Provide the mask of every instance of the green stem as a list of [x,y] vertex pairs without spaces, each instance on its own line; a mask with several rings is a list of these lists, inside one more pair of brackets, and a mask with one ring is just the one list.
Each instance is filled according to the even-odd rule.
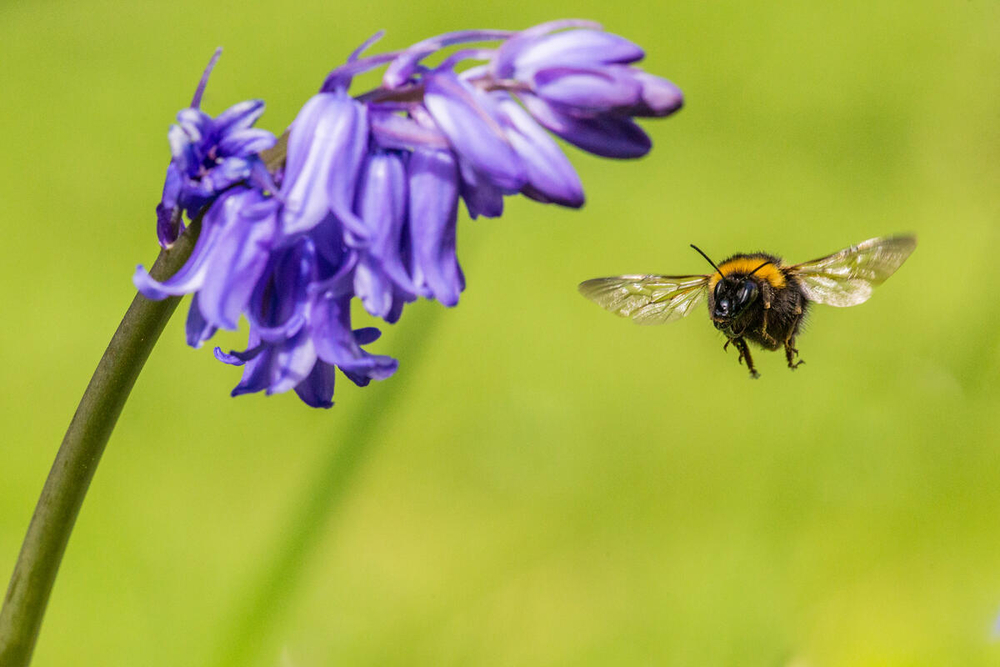
[[[99,363],[71,422],[42,491],[15,566],[0,615],[0,667],[24,667],[29,664],[55,578],[77,516],[106,444],[134,384],[153,347],[180,300],[176,297],[156,302],[136,295]],[[150,271],[151,277],[161,281],[174,274],[190,257],[201,223],[195,222],[170,249],[161,252]]]

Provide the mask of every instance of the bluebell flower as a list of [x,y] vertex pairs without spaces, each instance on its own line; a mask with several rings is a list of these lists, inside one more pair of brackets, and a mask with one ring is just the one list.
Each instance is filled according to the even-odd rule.
[[[404,304],[415,299],[416,291],[411,278],[411,266],[410,235],[407,228],[410,190],[407,170],[408,152],[375,148],[368,156],[362,172],[356,199],[356,215],[367,227],[364,237],[370,242],[358,251],[358,258],[354,273],[354,293],[361,301],[368,313],[392,323],[398,320]],[[348,233],[349,245],[361,245]]]
[[260,152],[274,146],[276,139],[269,131],[252,127],[264,112],[263,100],[250,100],[234,105],[213,119],[200,109],[201,98],[209,76],[222,52],[219,48],[211,59],[195,92],[191,106],[177,113],[177,124],[169,128],[168,135],[172,158],[168,167],[161,201],[156,208],[158,238],[162,247],[169,247],[183,230],[181,211],[193,219],[223,192],[240,182],[253,179],[262,187],[268,187],[270,177],[259,158]]
[[[236,330],[242,315],[250,325],[246,350],[214,353],[221,362],[243,366],[243,375],[232,395],[294,391],[311,407],[332,406],[336,369],[360,386],[392,376],[399,362],[364,349],[381,335],[375,327],[353,328],[350,305],[356,298],[368,314],[392,324],[399,319],[406,304],[421,296],[454,307],[466,285],[455,246],[460,201],[472,218],[501,216],[505,197],[520,194],[540,202],[576,208],[584,204],[584,190],[574,167],[550,133],[593,154],[616,158],[635,158],[648,152],[652,143],[633,118],[667,116],[681,107],[683,96],[673,83],[639,69],[642,48],[589,22],[569,20],[546,23],[523,31],[461,31],[434,37],[399,51],[362,57],[382,33],[371,37],[325,79],[318,93],[308,100],[287,131],[287,148],[276,148],[274,135],[252,127],[263,111],[262,101],[243,102],[213,118],[200,109],[201,96],[219,52],[208,65],[189,108],[182,110],[168,134],[172,156],[158,213],[158,236],[165,247],[183,230],[182,217],[202,217],[202,230],[189,260],[175,276],[158,283],[140,265],[133,279],[140,292],[152,300],[193,293],[187,321],[187,343],[198,348],[219,329]],[[381,86],[356,97],[348,92],[356,74],[385,65]],[[423,62],[446,49],[450,51],[432,68]],[[260,154],[272,148],[267,163]]]

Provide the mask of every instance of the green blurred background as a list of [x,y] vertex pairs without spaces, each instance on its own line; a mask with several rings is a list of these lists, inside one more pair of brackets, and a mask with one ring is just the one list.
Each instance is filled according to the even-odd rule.
[[[373,348],[402,360],[397,376],[362,390],[341,380],[332,411],[311,411],[293,396],[229,398],[239,372],[183,345],[182,317],[174,317],[135,388],[83,509],[52,597],[35,665],[757,665],[801,667],[844,665],[992,665],[1000,663],[993,623],[1000,609],[999,274],[996,268],[1000,206],[1000,6],[995,0],[920,2],[853,0],[838,3],[632,2],[342,3],[6,2],[0,5],[0,123],[6,148],[0,167],[0,283],[6,293],[0,337],[0,586],[5,586],[41,485],[82,390],[132,294],[131,271],[157,254],[153,214],[168,157],[166,129],[189,98],[211,50],[226,47],[204,100],[212,114],[251,96],[267,99],[262,126],[280,133],[334,65],[375,29],[389,30],[379,49],[397,48],[442,31],[475,27],[518,28],[565,15],[591,18],[647,47],[646,68],[680,84],[688,104],[676,117],[646,124],[656,146],[646,159],[623,164],[572,153],[589,194],[584,210],[569,211],[514,199],[502,219],[460,222],[459,251],[469,284],[458,309],[418,303]],[[575,293],[581,279],[624,272],[702,272],[692,241],[716,257],[760,248],[802,261],[870,237],[908,231],[918,233],[921,245],[906,265],[861,308],[817,308],[799,346],[808,365],[790,374],[781,355],[758,354],[762,380],[751,382],[702,313],[664,328],[639,328],[601,311]],[[242,347],[246,332],[221,336],[222,347]]]

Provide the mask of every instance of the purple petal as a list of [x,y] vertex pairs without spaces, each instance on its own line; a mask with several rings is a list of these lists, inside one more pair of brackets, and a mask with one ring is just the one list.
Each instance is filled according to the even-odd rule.
[[651,141],[641,128],[628,118],[607,114],[591,118],[580,118],[561,113],[539,98],[526,94],[521,97],[531,114],[545,127],[570,143],[584,150],[603,157],[624,159],[640,157],[648,153],[651,147]]
[[385,317],[392,309],[394,298],[393,284],[372,258],[366,256],[359,260],[354,273],[354,290],[356,295],[361,301],[366,311],[374,317]]
[[458,175],[454,157],[447,151],[419,149],[411,157],[409,163],[409,190],[410,228],[413,258],[412,276],[416,291],[423,296],[436,299],[446,306],[458,304],[459,294],[464,287],[464,280],[456,256],[456,238]]
[[187,108],[179,111],[176,116],[177,124],[181,129],[188,140],[196,144],[211,140],[214,133],[214,122],[211,117],[199,109],[193,108]]
[[259,392],[267,389],[270,385],[273,374],[275,348],[265,346],[256,356],[246,361],[240,383],[230,392],[233,397],[246,394]]
[[274,146],[276,142],[275,136],[266,130],[255,128],[247,128],[230,133],[224,136],[218,145],[218,152],[220,156],[247,156],[259,153]]
[[289,339],[302,328],[306,320],[306,311],[309,299],[309,287],[316,274],[316,252],[311,241],[306,237],[284,251],[273,252],[264,276],[257,280],[246,313],[256,334],[269,343]]
[[459,163],[461,176],[460,191],[461,197],[465,201],[470,218],[475,219],[481,215],[488,218],[500,217],[503,211],[503,191],[486,177],[465,161],[460,159]]
[[683,94],[677,86],[668,80],[650,74],[634,68],[632,76],[641,84],[641,100],[633,106],[619,111],[631,116],[644,117],[665,117],[679,110],[683,105]]
[[268,395],[285,392],[295,387],[309,377],[316,362],[316,356],[310,337],[303,331],[291,339],[276,345],[261,344],[256,340],[253,329],[251,329],[250,345],[255,345],[243,353],[234,353],[227,355],[216,347],[216,357],[225,362],[237,364],[245,363],[244,373],[239,384],[232,392],[233,396],[257,392],[264,390]]
[[340,367],[346,377],[360,387],[365,387],[373,380],[383,380],[393,375],[398,368],[398,360],[390,357],[379,355],[368,355],[365,359],[365,363],[354,366]]
[[528,183],[521,192],[535,200],[577,208],[584,204],[584,194],[582,184],[573,166],[560,148],[544,129],[538,125],[527,112],[506,93],[495,93],[502,122],[509,140],[519,155],[527,171]]
[[320,359],[337,366],[356,382],[363,377],[365,385],[369,379],[385,379],[394,373],[399,363],[395,359],[381,355],[372,355],[362,350],[350,326],[350,297],[335,298],[325,293],[318,293],[312,303],[310,323],[313,343]]
[[230,157],[224,159],[215,166],[201,183],[208,186],[208,195],[218,193],[250,177],[251,166],[247,159],[242,157]]
[[224,353],[218,346],[214,350],[214,356],[220,361],[227,364],[241,366],[252,360],[263,352],[267,346],[263,344],[253,327],[251,327],[248,339],[248,346],[246,350],[242,352],[232,351],[229,353]]
[[494,63],[494,71],[497,78],[528,78],[536,69],[558,67],[588,67],[609,64],[636,62],[644,57],[644,52],[639,46],[620,36],[600,30],[581,29],[555,33],[537,37],[532,34],[523,34],[509,40],[500,47]]
[[459,154],[503,190],[513,193],[520,189],[525,183],[524,170],[513,149],[507,141],[494,115],[490,113],[494,105],[491,98],[460,79],[453,73],[442,71],[426,78],[425,104],[433,118]]
[[358,175],[367,146],[368,128],[366,108],[341,92],[317,94],[305,105],[292,125],[288,142],[288,154],[281,196],[286,205],[282,218],[285,233],[290,235],[310,230],[326,217],[328,212],[333,212],[344,225],[359,235],[363,234],[363,226],[351,211]]
[[[314,244],[319,261],[317,265],[321,267],[321,273],[325,276],[340,272],[356,262],[357,256],[357,250],[347,246],[346,241],[347,234],[335,216],[331,214],[314,228],[308,237]],[[357,237],[352,236],[357,242]],[[364,243],[359,241],[359,245]]]
[[156,207],[157,223],[157,235],[159,244],[164,248],[170,248],[180,235],[183,230],[183,225],[181,221],[180,209],[173,208],[169,208],[160,203]]
[[309,406],[317,408],[329,408],[333,406],[332,398],[334,393],[335,377],[335,367],[322,361],[317,361],[309,375],[295,387],[296,394]]
[[265,107],[263,100],[248,100],[237,104],[224,111],[214,119],[215,130],[221,135],[243,130],[251,127],[264,113]]
[[277,203],[272,198],[269,210],[251,209],[252,205],[263,201],[264,197],[255,190],[245,190],[232,195],[224,195],[209,210],[205,217],[205,224],[219,225],[223,228],[212,255],[212,265],[198,294],[200,309],[206,320],[214,326],[231,330],[235,329],[241,312],[247,307],[252,293],[268,263],[271,241],[276,232],[276,217]]
[[624,107],[637,104],[641,100],[642,87],[626,68],[610,67],[595,69],[561,67],[559,68],[548,68],[538,71],[533,78],[534,92],[540,97],[551,103],[600,112],[616,107]]
[[161,201],[156,207],[157,219],[157,233],[159,242],[162,247],[168,248],[176,241],[183,229],[178,202],[183,183],[183,178],[175,164],[171,162],[168,166]]
[[173,161],[180,173],[190,177],[196,176],[201,166],[202,156],[198,149],[201,141],[201,134],[196,132],[193,136],[187,129],[179,125],[171,125],[168,131],[168,142],[170,146]]
[[415,300],[415,292],[407,264],[410,254],[405,232],[408,183],[403,153],[377,151],[369,157],[358,193],[357,212],[370,229],[370,239],[365,248],[357,250],[357,261],[353,274],[353,291],[370,314],[392,322],[399,318],[403,303]]
[[374,342],[381,337],[381,331],[375,327],[362,327],[353,331],[355,340],[358,345],[366,345]]
[[213,336],[217,329],[213,326],[203,317],[198,304],[198,294],[196,293],[193,298],[188,311],[188,316],[186,320],[186,339],[189,346],[199,349],[204,342]]
[[276,348],[272,370],[273,376],[267,389],[268,395],[286,392],[294,388],[308,377],[317,361],[316,351],[307,332],[303,329],[295,337]]
[[402,289],[413,292],[412,283],[401,254],[403,232],[407,216],[408,184],[404,155],[394,152],[378,151],[369,156],[359,188],[356,207],[357,213],[367,227],[369,240],[367,252],[388,276]]
[[[275,193],[280,190],[275,183],[275,177],[270,173],[262,160],[254,158],[251,162],[251,172],[248,181],[249,185],[264,192]],[[276,175],[280,180],[281,170],[280,166]]]
[[389,313],[385,315],[383,319],[388,323],[392,324],[398,321],[401,316],[402,311],[405,304],[414,300],[416,298],[408,295],[404,296],[397,293],[393,303],[393,305]]
[[[213,251],[221,235],[221,226],[206,219],[201,232],[190,257],[177,273],[161,283],[151,277],[142,265],[138,266],[133,277],[133,283],[144,296],[152,300],[161,300],[171,296],[177,296],[193,292],[201,288],[211,267]],[[217,220],[213,216],[212,221]]]
[[271,348],[262,344],[252,326],[249,333],[247,350],[240,352],[233,351],[226,355],[218,346],[214,350],[214,355],[218,360],[230,365],[245,366],[240,383],[232,392],[232,396],[260,391],[266,388],[270,376],[271,360]]

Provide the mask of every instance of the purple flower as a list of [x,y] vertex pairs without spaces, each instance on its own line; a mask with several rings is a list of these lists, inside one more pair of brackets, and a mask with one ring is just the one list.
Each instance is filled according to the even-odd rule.
[[496,101],[497,114],[507,140],[516,152],[525,169],[526,182],[521,191],[526,196],[544,203],[552,203],[575,208],[582,206],[584,202],[582,183],[568,159],[556,143],[509,94],[500,91],[492,93]]
[[422,296],[435,299],[447,306],[457,305],[460,293],[464,288],[464,277],[458,264],[456,253],[456,232],[458,197],[458,175],[454,157],[449,151],[429,149],[417,149],[410,158],[409,171],[409,199],[412,254],[412,278],[416,291]]
[[[139,266],[133,279],[140,292],[152,300],[193,293],[187,321],[187,342],[197,348],[220,328],[235,330],[242,315],[250,325],[246,350],[214,354],[225,363],[243,366],[243,376],[232,395],[294,391],[311,407],[331,407],[337,369],[360,386],[392,376],[399,362],[363,349],[381,335],[374,327],[353,328],[351,302],[357,298],[369,315],[393,324],[408,303],[421,296],[454,307],[466,283],[457,257],[456,232],[460,199],[472,218],[501,216],[505,197],[520,193],[539,202],[575,207],[584,205],[584,191],[576,171],[550,132],[591,153],[614,158],[638,157],[649,151],[652,143],[633,118],[667,116],[682,106],[682,93],[669,81],[644,72],[636,64],[645,55],[640,47],[589,22],[569,20],[547,23],[522,31],[462,31],[431,38],[401,51],[362,57],[362,53],[382,35],[373,36],[331,73],[289,126],[283,163],[271,155],[269,172],[260,154],[276,145],[274,135],[252,127],[263,111],[262,101],[243,102],[213,118],[200,109],[201,96],[219,52],[208,65],[193,99],[168,132],[172,156],[158,213],[160,243],[169,245],[183,229],[182,218],[202,216],[202,231],[190,258],[176,275],[160,283]],[[348,92],[355,75],[386,65],[382,86],[355,97]],[[453,49],[432,69],[422,62],[445,49]]]
[[651,143],[645,133],[629,118],[634,116],[663,117],[672,114],[682,106],[683,97],[674,84],[629,65],[644,57],[642,49],[624,38],[592,28],[555,32],[550,30],[564,26],[562,21],[528,30],[502,44],[492,64],[494,78],[522,82],[521,96],[529,111],[549,130],[582,149],[605,157],[620,158],[640,157],[649,151]]
[[355,235],[364,236],[367,227],[354,215],[352,208],[360,170],[367,148],[369,130],[366,107],[348,96],[344,90],[333,93],[320,93],[309,100],[290,127],[288,154],[280,196],[284,203],[282,222],[284,232],[290,235],[308,231],[332,213]]
[[[213,334],[216,328],[235,330],[240,316],[247,307],[252,291],[263,274],[269,259],[277,228],[277,202],[254,189],[238,186],[227,191],[209,208],[203,219],[203,228],[189,260],[175,275],[161,283],[155,282],[141,264],[136,270],[134,281],[138,289],[148,298],[156,300],[196,292],[197,299],[192,302],[191,310],[199,313],[189,316],[189,343],[196,347]],[[192,335],[193,327],[202,332],[197,336]]]
[[296,389],[305,402],[315,407],[332,406],[333,370],[337,366],[353,381],[364,387],[371,379],[385,379],[397,369],[396,359],[365,352],[360,346],[377,340],[380,332],[373,328],[352,330],[349,305],[352,294],[345,280],[346,273],[343,269],[326,280],[318,280],[326,264],[310,238],[304,236],[290,246],[272,253],[267,271],[257,281],[246,311],[251,328],[246,351],[226,353],[216,347],[215,356],[225,363],[245,366],[242,380],[233,391],[234,396],[261,391],[271,394]]
[[354,273],[354,292],[371,315],[382,318],[391,323],[399,319],[404,303],[415,300],[415,290],[411,276],[412,261],[406,224],[409,207],[409,183],[407,175],[407,153],[374,149],[367,159],[360,182],[356,200],[356,214],[367,226],[365,237],[370,241],[359,253]]
[[271,180],[257,154],[275,145],[276,139],[270,132],[252,127],[265,110],[263,100],[251,100],[235,105],[213,119],[200,109],[200,101],[209,76],[221,53],[219,48],[209,63],[197,88],[190,107],[177,112],[177,125],[171,126],[168,135],[172,157],[168,167],[161,202],[157,205],[158,237],[162,247],[169,247],[183,230],[180,214],[182,210],[192,219],[224,191],[240,182],[254,180],[265,188]]

